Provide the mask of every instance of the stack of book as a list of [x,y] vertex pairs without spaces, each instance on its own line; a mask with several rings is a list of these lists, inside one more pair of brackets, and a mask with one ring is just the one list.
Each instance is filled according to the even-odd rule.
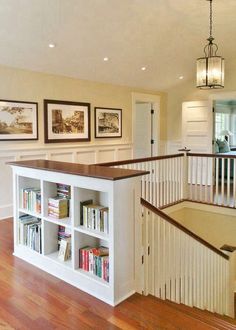
[[60,260],[65,261],[71,259],[71,233],[69,229],[67,229],[63,226],[58,226],[58,251],[59,249],[58,257]]
[[48,201],[48,216],[58,219],[64,218],[68,217],[68,199],[62,197],[56,196],[57,197],[49,198]]
[[27,214],[26,214],[19,216],[19,243],[25,245],[34,250],[40,253],[42,253],[41,234],[41,220],[37,218]]
[[39,188],[34,188],[30,187],[32,188],[25,188],[21,189],[21,204],[22,208],[32,212],[39,213],[41,213],[41,192]]
[[109,225],[108,216],[108,208],[100,205],[94,204],[87,204],[86,205],[87,201],[83,202],[81,202],[81,218],[80,225],[90,229],[95,230],[102,232],[107,233],[109,232],[109,228],[108,223]]
[[67,185],[63,184],[57,183],[57,196],[69,199],[71,198],[71,187]]
[[99,277],[108,282],[109,282],[109,249],[106,247],[102,247],[104,246],[98,247],[99,248],[89,246],[85,246],[79,250],[79,268],[80,268]]

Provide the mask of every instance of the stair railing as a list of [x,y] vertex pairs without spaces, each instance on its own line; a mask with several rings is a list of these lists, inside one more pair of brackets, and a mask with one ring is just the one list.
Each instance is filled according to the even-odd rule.
[[133,159],[122,161],[98,164],[101,166],[105,166],[128,169],[142,170],[149,171],[149,175],[142,176],[141,183],[141,197],[143,198],[156,207],[161,207],[177,203],[183,200],[184,196],[184,153],[170,155],[146,158]]
[[236,155],[212,154],[187,153],[188,163],[188,179],[187,183],[188,195],[188,200],[202,203],[222,206],[234,208],[236,207]]
[[196,307],[221,314],[229,315],[233,313],[233,299],[230,280],[230,267],[229,256],[225,254],[177,222],[162,211],[143,199],[140,200],[143,208],[144,270],[145,294],[151,294],[161,299]]
[[98,164],[102,166],[106,166],[123,168],[149,171],[148,175],[142,177],[141,186],[141,197],[149,202],[156,207],[163,208],[181,202],[185,200],[213,205],[223,206],[232,208],[236,208],[236,155],[210,154],[190,153],[189,150],[182,149],[183,153],[156,157],[147,158],[133,159],[122,161]]

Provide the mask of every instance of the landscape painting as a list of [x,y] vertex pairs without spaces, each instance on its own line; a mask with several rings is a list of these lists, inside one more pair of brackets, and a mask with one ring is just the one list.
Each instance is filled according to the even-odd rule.
[[64,101],[48,100],[44,100],[45,129],[45,143],[65,142],[88,141],[90,140],[90,103],[74,102]]
[[100,108],[96,107],[95,110],[95,137],[98,138],[102,138],[121,137],[122,135],[122,109],[108,108]]
[[38,104],[36,103],[18,101],[0,100],[0,141],[21,140],[38,140],[38,120],[37,116],[38,108]]

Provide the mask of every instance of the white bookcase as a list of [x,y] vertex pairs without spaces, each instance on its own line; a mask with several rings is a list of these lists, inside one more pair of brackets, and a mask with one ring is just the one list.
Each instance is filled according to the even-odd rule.
[[[140,221],[140,176],[145,172],[113,169],[108,169],[112,174],[106,178],[106,168],[102,169],[103,173],[102,177],[96,177],[99,171],[98,166],[93,166],[88,177],[87,173],[88,165],[84,172],[80,165],[79,170],[68,171],[70,163],[61,163],[66,165],[64,170],[57,171],[57,166],[60,162],[45,161],[41,167],[43,161],[38,161],[27,161],[10,163],[13,169],[14,193],[14,255],[92,295],[114,306],[135,292],[135,224]],[[79,249],[87,245],[92,246],[104,246],[109,248],[109,283],[101,278],[79,268]],[[108,207],[109,229],[108,233],[101,232],[83,227],[80,223],[80,203],[91,198],[94,203]],[[19,217],[23,214],[29,214],[41,219],[42,235],[42,253],[37,252],[19,243]],[[62,219],[55,219],[48,216],[48,198],[56,196],[56,182],[71,186],[70,214],[68,218]],[[41,189],[41,215],[22,208],[21,195],[22,188],[36,187]],[[66,227],[71,233],[71,259],[66,261],[58,260],[58,224]],[[49,165],[50,169],[45,168],[45,163]],[[65,172],[73,172],[69,175]],[[117,172],[119,176],[115,177]]]

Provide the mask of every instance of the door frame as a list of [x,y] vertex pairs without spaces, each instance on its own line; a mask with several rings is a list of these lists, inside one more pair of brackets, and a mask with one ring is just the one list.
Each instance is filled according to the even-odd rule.
[[132,134],[133,154],[134,157],[134,147],[135,131],[136,111],[136,102],[140,102],[151,103],[153,104],[153,108],[155,112],[154,121],[154,125],[153,130],[156,142],[156,144],[154,144],[154,156],[155,156],[159,155],[160,149],[160,97],[159,95],[155,95],[143,93],[132,93]]

